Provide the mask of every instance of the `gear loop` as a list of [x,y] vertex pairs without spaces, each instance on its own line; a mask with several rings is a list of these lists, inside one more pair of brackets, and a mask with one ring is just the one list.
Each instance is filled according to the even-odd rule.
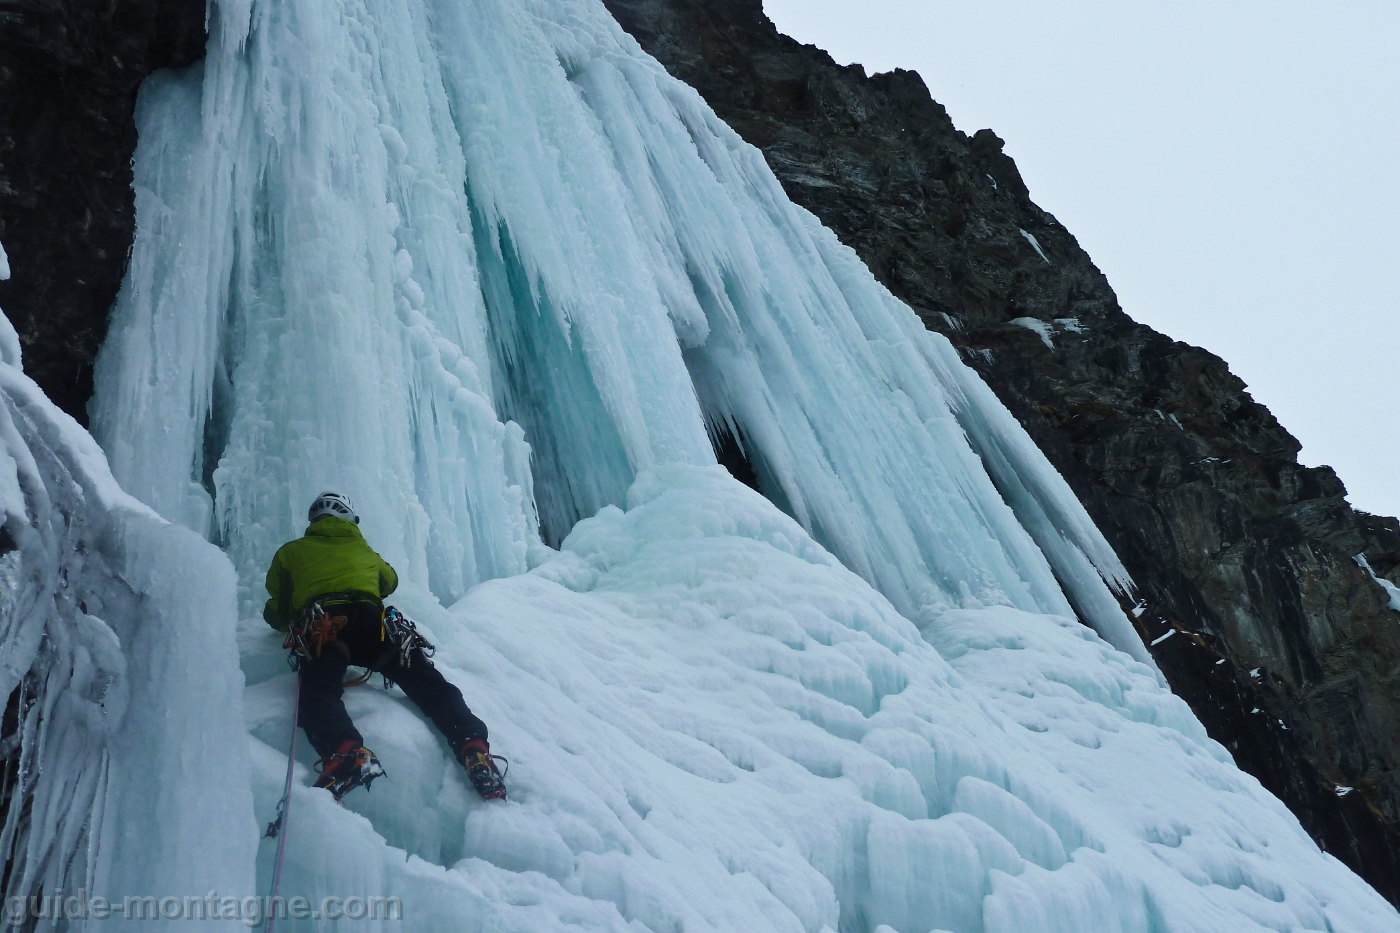
[[404,668],[411,667],[415,650],[430,664],[437,648],[418,631],[416,623],[404,616],[397,608],[391,606],[385,608],[382,622],[386,638],[397,647],[399,665]]

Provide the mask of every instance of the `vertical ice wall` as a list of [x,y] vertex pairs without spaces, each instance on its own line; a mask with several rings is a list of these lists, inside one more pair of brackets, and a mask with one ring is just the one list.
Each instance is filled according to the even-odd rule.
[[[4,809],[0,859],[5,868],[5,904],[14,897],[95,891],[252,893],[256,832],[253,825],[241,708],[242,679],[233,640],[235,576],[220,551],[183,528],[170,525],[117,488],[100,449],[75,421],[57,409],[20,370],[19,343],[8,320],[0,313],[0,696],[10,699],[0,748]],[[23,923],[11,911],[5,924]],[[203,829],[219,827],[212,839]]]
[[299,531],[301,505],[324,486],[349,491],[388,557],[449,602],[480,580],[523,571],[538,519],[548,541],[559,541],[577,519],[619,502],[638,471],[670,463],[714,463],[706,429],[740,437],[765,492],[908,615],[982,603],[1069,614],[1059,571],[1076,606],[1115,643],[1146,657],[1103,580],[1122,589],[1127,575],[1060,479],[977,379],[823,227],[789,202],[760,156],[639,49],[594,0],[298,0],[280,3],[216,3],[206,64],[149,81],[139,102],[138,241],[99,364],[92,423],[124,484],[163,513],[213,537],[232,555],[251,597],[273,547]]
[[[113,332],[102,355],[93,423],[126,487],[165,514],[221,541],[247,580],[254,580],[272,549],[299,530],[303,504],[323,488],[339,488],[357,500],[367,528],[390,559],[449,599],[481,579],[520,571],[530,537],[528,455],[517,429],[496,420],[478,374],[488,369],[470,238],[461,231],[461,153],[441,163],[433,126],[414,127],[412,153],[378,111],[428,117],[427,104],[395,101],[430,93],[411,76],[341,68],[343,58],[367,67],[375,61],[357,50],[374,32],[339,28],[301,37],[327,54],[309,56],[296,41],[280,47],[262,33],[231,36],[215,27],[229,42],[228,55],[211,54],[207,72],[157,76],[144,90],[137,110],[142,132],[136,181],[141,242],[113,314]],[[387,35],[422,36],[408,24],[395,24]],[[386,68],[417,60],[411,56],[381,56]],[[299,4],[277,8],[297,26]]]

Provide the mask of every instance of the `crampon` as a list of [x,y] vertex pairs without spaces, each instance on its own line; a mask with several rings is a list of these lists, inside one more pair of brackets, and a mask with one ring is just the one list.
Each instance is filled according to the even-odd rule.
[[315,765],[319,775],[313,786],[329,790],[338,802],[353,789],[363,786],[368,790],[373,781],[386,773],[379,761],[370,750],[347,740],[334,754],[317,761]]
[[507,794],[503,774],[494,762],[499,761],[504,763],[508,772],[509,762],[503,757],[490,754],[489,749],[484,741],[478,739],[466,742],[460,753],[460,759],[467,771],[469,780],[483,800],[505,799]]

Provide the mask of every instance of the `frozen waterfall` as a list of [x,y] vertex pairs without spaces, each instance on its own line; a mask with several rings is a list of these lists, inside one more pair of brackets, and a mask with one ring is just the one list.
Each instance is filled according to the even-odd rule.
[[[20,370],[20,344],[8,319],[0,313],[0,691],[10,699],[0,749],[4,816],[0,844],[6,863],[6,897],[105,890],[252,893],[254,846],[248,766],[241,752],[240,679],[233,631],[235,576],[220,551],[186,529],[171,525],[118,488],[96,443],[72,418],[58,410]],[[211,773],[205,764],[222,758],[226,766]],[[11,913],[0,922],[19,930]]]
[[[813,217],[790,203],[762,159],[622,32],[597,0],[215,0],[206,62],[148,80],[138,101],[137,240],[97,368],[92,440],[38,395],[0,332],[0,508],[17,548],[0,553],[7,686],[23,683],[36,731],[23,734],[29,814],[12,813],[0,843],[22,838],[8,895],[84,886],[110,897],[265,893],[274,843],[257,839],[282,793],[294,684],[277,637],[257,617],[265,566],[320,490],[336,487],[356,499],[367,536],[405,580],[394,601],[440,645],[437,664],[491,727],[493,749],[511,758],[509,803],[480,803],[443,743],[397,689],[358,688],[346,703],[389,776],[340,807],[308,785],[311,754],[300,748],[282,893],[307,899],[397,897],[412,931],[681,930],[885,933],[1400,929],[1397,912],[1309,838],[1167,690],[1118,603],[1131,581],[1069,489],[985,385]],[[741,447],[758,492],[716,465],[715,441]],[[278,925],[278,930],[378,928],[323,916]]]
[[[807,213],[791,205],[761,158],[620,31],[597,4],[503,2],[218,4],[207,64],[150,81],[141,98],[137,181],[140,235],[98,367],[93,423],[123,486],[164,514],[221,542],[256,600],[261,571],[279,543],[299,532],[302,503],[329,485],[351,493],[386,556],[448,603],[481,581],[524,571],[537,526],[556,545],[578,519],[622,502],[637,473],[671,463],[714,464],[708,430],[740,437],[765,493],[909,616],[980,604],[1072,614],[1051,565],[1079,591],[1068,594],[1107,638],[1147,659],[1099,575],[1121,590],[1127,575],[1063,482],[980,382]],[[1009,476],[1019,494],[1001,498],[987,473]]]

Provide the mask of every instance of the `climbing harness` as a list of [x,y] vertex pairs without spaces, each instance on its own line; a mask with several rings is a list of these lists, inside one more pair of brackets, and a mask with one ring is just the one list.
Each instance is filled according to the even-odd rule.
[[[301,675],[298,671],[294,699],[294,709],[291,741],[288,756],[288,763],[283,795],[279,803],[275,820],[269,824],[265,833],[265,838],[278,838],[278,843],[272,878],[270,897],[268,903],[275,904],[279,888],[283,865],[291,794],[299,723]],[[273,933],[275,921],[275,911],[270,911],[268,916],[267,933]]]
[[297,620],[292,624],[282,647],[293,650],[288,660],[295,670],[299,670],[302,663],[319,657],[324,646],[335,639],[348,622],[348,615],[331,615],[319,600],[307,605]]
[[[336,638],[348,622],[348,615],[335,615],[325,607],[327,602],[333,608],[348,602],[360,602],[364,599],[351,594],[331,594],[307,605],[289,630],[282,647],[289,649],[288,664],[298,672],[304,664],[319,657],[325,646]],[[382,610],[380,640],[392,646],[364,674],[344,682],[342,687],[349,688],[367,684],[375,669],[385,668],[385,662],[396,655],[399,667],[407,669],[412,665],[416,651],[430,664],[437,648],[418,631],[415,623],[392,606]],[[384,677],[385,689],[391,685],[387,673]]]
[[[336,639],[349,620],[347,614],[332,614],[334,608],[347,602],[364,601],[353,597],[343,598],[338,594],[331,594],[307,605],[290,628],[282,646],[292,651],[289,661],[294,668],[299,668],[301,662],[318,658],[326,644]],[[418,631],[415,623],[393,606],[382,609],[380,640],[390,642],[397,650],[400,666],[411,667],[414,651],[421,651],[425,659],[432,659],[437,648]]]

